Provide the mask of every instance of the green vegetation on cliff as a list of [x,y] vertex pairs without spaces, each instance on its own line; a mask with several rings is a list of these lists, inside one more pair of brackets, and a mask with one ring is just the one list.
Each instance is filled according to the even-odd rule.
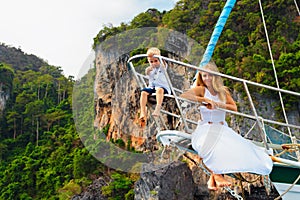
[[[258,1],[243,0],[237,1],[229,17],[217,44],[212,58],[221,69],[223,73],[269,85],[276,86],[272,65]],[[118,27],[104,27],[97,35],[94,39],[94,48],[106,39],[123,31],[144,27],[162,27],[172,29],[183,33],[196,41],[204,47],[206,47],[210,39],[212,32],[226,1],[222,0],[206,0],[202,1],[192,0],[179,0],[173,10],[161,13],[155,9],[150,9],[134,17],[132,21],[128,24],[122,24]],[[293,0],[275,0],[277,1],[263,2],[264,13],[273,57],[275,61],[275,65],[281,88],[299,92],[300,80],[299,75],[300,57],[300,20]]]
[[[33,55],[26,55],[19,49],[0,45],[0,83],[4,92],[8,92],[10,96],[5,109],[0,117],[0,199],[10,200],[21,199],[65,199],[80,193],[91,181],[94,174],[98,175],[109,170],[89,154],[82,144],[75,128],[72,110],[72,92],[75,82],[72,77],[65,78],[60,67],[50,66],[44,61]],[[275,86],[275,81],[260,14],[258,1],[242,0],[236,3],[216,47],[213,58],[224,73],[266,84]],[[94,39],[94,48],[110,37],[127,30],[144,27],[163,27],[182,32],[206,47],[215,24],[225,4],[225,0],[179,0],[173,10],[160,12],[155,9],[150,9],[134,17],[130,23],[121,25],[117,27],[109,26],[102,28]],[[299,92],[300,82],[300,26],[293,0],[277,0],[263,3],[266,21],[279,80],[282,88]],[[102,190],[112,199],[115,188],[122,187],[116,198],[124,199],[127,191],[131,189],[133,182],[126,177],[113,173],[113,182]],[[86,96],[79,97],[78,101],[84,104]],[[132,197],[132,190],[126,195]],[[85,116],[79,116],[84,122]],[[86,84],[90,84],[88,79]]]

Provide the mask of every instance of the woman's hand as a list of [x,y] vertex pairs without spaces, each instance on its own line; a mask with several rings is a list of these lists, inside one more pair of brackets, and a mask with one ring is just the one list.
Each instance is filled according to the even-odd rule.
[[218,103],[211,100],[208,100],[204,102],[204,105],[209,109],[214,109],[218,108]]
[[226,110],[226,104],[225,104],[221,102],[216,102],[208,99],[207,101],[206,99],[206,101],[201,104],[203,104],[209,109],[210,109],[225,108]]

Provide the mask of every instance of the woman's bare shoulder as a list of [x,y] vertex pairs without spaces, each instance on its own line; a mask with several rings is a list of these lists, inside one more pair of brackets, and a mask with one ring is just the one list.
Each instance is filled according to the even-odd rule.
[[205,90],[205,86],[196,86],[195,85],[194,90],[198,95],[203,96],[204,96]]

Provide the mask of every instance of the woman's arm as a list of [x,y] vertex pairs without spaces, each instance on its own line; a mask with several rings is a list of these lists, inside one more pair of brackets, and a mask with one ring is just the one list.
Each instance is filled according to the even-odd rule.
[[237,111],[237,107],[235,102],[230,94],[230,93],[227,92],[226,95],[226,104],[224,103],[218,102],[216,103],[217,107],[226,109],[228,110]]
[[201,103],[206,105],[205,106],[209,109],[214,109],[218,107],[221,108],[234,111],[237,111],[237,107],[235,102],[230,94],[231,93],[226,93],[226,104],[224,103],[219,102],[215,102],[211,100],[204,97],[205,87],[203,86],[197,86],[192,88],[180,95],[180,97],[185,98],[189,100]]
[[204,86],[197,86],[195,87],[194,87],[181,94],[180,97],[193,101],[201,103],[206,102],[208,103],[208,99],[204,98],[204,93],[205,89]]

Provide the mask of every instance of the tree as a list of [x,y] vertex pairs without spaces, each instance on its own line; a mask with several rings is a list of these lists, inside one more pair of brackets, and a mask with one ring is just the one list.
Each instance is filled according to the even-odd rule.
[[38,99],[40,99],[40,91],[42,87],[44,90],[44,95],[43,99],[47,98],[49,87],[50,83],[51,85],[53,81],[53,77],[52,76],[48,74],[44,74],[44,75],[39,76],[37,80],[38,90]]
[[0,92],[4,92],[8,94],[10,94],[10,93],[12,89],[14,74],[14,70],[9,66],[2,63],[0,63]]
[[50,129],[50,128],[54,122],[58,121],[63,118],[65,117],[66,113],[65,111],[61,110],[55,110],[55,111],[42,115],[42,119],[47,125],[47,131],[51,130]]
[[130,26],[131,27],[137,28],[146,27],[157,27],[161,22],[161,13],[156,9],[148,9],[147,11],[138,15],[131,21]]
[[6,116],[8,127],[9,125],[9,130],[12,129],[13,129],[13,138],[16,139],[17,133],[17,119],[21,118],[20,117],[20,114],[15,111],[9,111]]
[[36,145],[38,146],[39,133],[39,129],[40,121],[39,119],[42,115],[44,111],[44,106],[43,101],[39,100],[36,100],[36,101],[26,104],[24,114],[30,117],[31,119],[32,125],[34,125],[35,120],[36,122],[36,128],[35,133],[36,131]]

